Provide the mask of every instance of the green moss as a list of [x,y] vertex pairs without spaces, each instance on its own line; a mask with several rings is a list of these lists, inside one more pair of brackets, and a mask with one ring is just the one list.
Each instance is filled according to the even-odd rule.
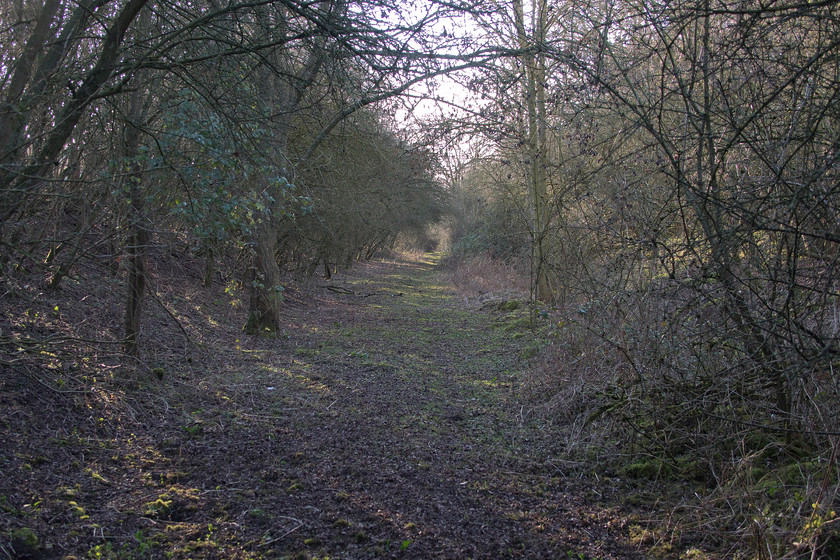
[[803,462],[796,462],[784,465],[773,470],[762,478],[761,483],[778,483],[785,486],[803,485],[810,473],[816,473],[821,470],[820,464],[812,461],[805,461]]
[[0,512],[14,515],[18,515],[20,512],[15,507],[8,503],[8,498],[4,495],[0,495]]
[[708,554],[697,548],[693,547],[680,554],[679,559],[682,560],[709,560],[710,558]]
[[532,325],[531,318],[526,316],[508,322],[504,325],[503,330],[509,332],[517,330],[526,330],[530,329]]
[[27,527],[22,527],[12,531],[11,536],[11,543],[12,547],[20,557],[33,556],[37,554],[40,547],[40,542],[38,537],[32,529]]
[[677,474],[680,479],[687,480],[692,480],[700,482],[709,480],[712,476],[710,468],[707,462],[702,460],[685,458],[687,459],[678,459],[676,464]]
[[88,514],[87,516],[86,510],[75,501],[68,501],[67,504],[69,507],[72,514],[82,520],[90,519]]
[[629,538],[631,543],[638,546],[651,545],[655,540],[654,534],[648,529],[636,524],[633,524],[628,527]]
[[173,486],[166,492],[159,495],[156,500],[149,502],[144,505],[145,509],[143,515],[149,517],[154,517],[171,521],[181,521],[187,518],[198,509],[197,500],[198,502],[197,489],[186,489]]
[[665,559],[670,557],[673,551],[673,547],[670,543],[666,542],[662,542],[655,545],[650,548],[649,552],[652,558],[657,559]]
[[171,512],[173,503],[167,494],[163,494],[154,501],[150,502],[145,505],[145,510],[143,515],[149,517],[156,517],[167,518]]
[[768,473],[767,469],[760,467],[753,467],[749,469],[747,476],[750,483],[756,483],[763,479]]
[[655,461],[639,461],[628,465],[621,469],[621,473],[632,478],[640,479],[641,478],[653,479],[657,478],[662,474],[663,466],[661,462],[653,460]]
[[628,494],[624,500],[624,503],[631,506],[649,506],[657,502],[661,497],[660,495],[648,492],[636,492]]
[[79,489],[78,484],[74,487],[59,487],[57,490],[57,495],[62,498],[69,499],[74,498],[78,495]]
[[540,345],[531,345],[527,346],[520,351],[519,356],[523,359],[528,359],[536,356],[540,353],[541,349]]
[[96,472],[91,469],[85,469],[85,473],[90,475],[92,479],[102,483],[109,484],[110,482],[105,478],[103,476]]
[[518,309],[522,306],[522,302],[515,300],[509,300],[508,301],[500,302],[497,306],[497,310],[507,312],[513,311]]

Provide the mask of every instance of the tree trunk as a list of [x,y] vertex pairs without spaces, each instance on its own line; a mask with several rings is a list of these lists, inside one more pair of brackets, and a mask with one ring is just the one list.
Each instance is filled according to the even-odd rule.
[[[257,236],[253,245],[254,256],[253,263],[248,279],[249,283],[249,312],[244,331],[248,334],[258,334],[265,331],[273,332],[279,329],[279,315],[282,299],[281,275],[275,252],[276,238],[276,231],[268,221],[258,223]],[[271,220],[267,216],[265,220]]]
[[145,226],[144,205],[143,197],[138,181],[132,181],[131,195],[132,231],[126,248],[127,274],[126,285],[127,289],[126,298],[124,352],[136,358],[139,354],[139,337],[142,313],[141,306],[146,286],[145,252],[148,244],[148,232]]
[[206,289],[212,286],[213,276],[215,272],[215,254],[213,244],[208,241],[204,241],[205,249],[204,254],[205,260],[205,264],[203,281],[203,285]]
[[[143,168],[137,157],[139,153],[141,137],[141,126],[145,120],[148,107],[148,99],[143,99],[145,92],[143,88],[139,87],[131,93],[128,115],[124,130],[125,157],[130,163],[130,171],[125,180],[129,181],[130,228],[126,251],[127,270],[126,283],[126,297],[124,350],[126,354],[135,357],[139,356],[139,341],[142,313],[142,302],[147,283],[147,274],[145,264],[146,253],[149,241],[148,219],[145,213],[145,194],[141,186]],[[150,20],[150,11],[144,10],[139,21],[141,29],[149,28]]]
[[[527,53],[522,56],[522,62],[525,75],[524,94],[527,116],[527,154],[529,162],[528,184],[533,212],[531,264],[535,299],[550,304],[554,302],[554,295],[548,271],[546,248],[548,237],[548,214],[547,209],[548,183],[546,165],[547,142],[546,138],[545,57],[542,53],[536,54]],[[522,49],[526,50],[535,44],[542,45],[545,40],[547,23],[546,18],[547,6],[544,0],[538,0],[535,4],[530,36],[525,21],[525,15],[522,0],[515,0],[514,7],[518,40]]]

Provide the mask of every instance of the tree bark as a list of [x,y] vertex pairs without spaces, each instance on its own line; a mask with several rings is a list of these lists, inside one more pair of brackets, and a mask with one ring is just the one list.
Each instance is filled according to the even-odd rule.
[[520,47],[523,51],[522,60],[525,78],[523,91],[527,114],[527,155],[529,162],[528,184],[533,212],[533,221],[531,263],[534,291],[537,300],[550,304],[555,300],[547,267],[548,217],[547,207],[548,187],[546,155],[547,145],[546,133],[545,68],[545,55],[540,52],[535,54],[528,51],[536,47],[541,47],[545,42],[547,22],[546,18],[547,6],[544,0],[534,1],[532,28],[529,33],[525,21],[525,14],[522,0],[515,0],[514,6],[516,31]]
[[281,274],[276,255],[276,228],[267,220],[258,224],[258,232],[253,248],[254,253],[252,266],[248,276],[249,286],[249,311],[244,330],[247,334],[257,334],[268,331],[273,332],[278,330],[280,322],[279,316],[282,300]]
[[132,181],[130,193],[130,210],[132,215],[131,226],[132,231],[129,237],[126,249],[127,263],[125,325],[124,350],[126,354],[135,357],[139,356],[139,341],[142,313],[141,307],[147,281],[145,263],[145,254],[149,238],[148,231],[145,225],[144,198],[140,187],[139,176],[131,176],[138,181]]
[[[124,350],[127,355],[139,357],[139,343],[142,315],[142,303],[147,283],[147,274],[145,264],[146,254],[149,242],[149,232],[145,207],[145,194],[142,184],[143,166],[137,159],[140,150],[141,138],[141,125],[145,121],[148,108],[148,100],[143,100],[145,89],[138,87],[131,94],[128,116],[124,131],[125,158],[130,162],[130,171],[126,179],[129,183],[129,200],[130,230],[126,248],[126,260],[127,264]],[[150,14],[148,10],[142,13],[140,24],[141,28],[148,28],[150,23]]]
[[[263,69],[266,98],[274,101],[272,123],[274,144],[273,149],[278,175],[285,177],[292,177],[292,163],[289,156],[289,137],[292,129],[291,118],[309,87],[315,82],[326,59],[325,40],[323,36],[316,40],[300,66],[296,68],[275,53],[267,57],[271,64]],[[281,276],[276,254],[279,226],[275,213],[283,208],[269,207],[256,227],[256,232],[252,239],[254,258],[249,276],[249,309],[244,331],[249,334],[256,334],[266,331],[272,332],[279,329],[279,313],[282,301]],[[279,15],[260,12],[260,16],[277,29],[283,29],[287,22]],[[282,204],[283,196],[271,186],[266,190],[276,202],[271,204]],[[345,0],[336,0],[334,17],[343,12],[346,5]]]

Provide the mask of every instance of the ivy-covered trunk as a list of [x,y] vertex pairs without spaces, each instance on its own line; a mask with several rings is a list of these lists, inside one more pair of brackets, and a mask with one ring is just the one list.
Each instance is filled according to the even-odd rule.
[[255,237],[252,247],[254,253],[252,266],[248,276],[249,306],[249,313],[244,329],[247,334],[258,334],[266,331],[273,332],[279,329],[279,317],[280,307],[283,299],[282,294],[281,275],[275,252],[277,233],[269,218],[257,224]]

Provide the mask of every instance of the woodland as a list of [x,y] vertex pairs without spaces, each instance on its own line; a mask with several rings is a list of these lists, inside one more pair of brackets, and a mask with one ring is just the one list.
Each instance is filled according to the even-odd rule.
[[0,558],[493,558],[830,559],[840,557],[840,464],[840,117],[840,2],[821,0],[8,0],[0,3]]

